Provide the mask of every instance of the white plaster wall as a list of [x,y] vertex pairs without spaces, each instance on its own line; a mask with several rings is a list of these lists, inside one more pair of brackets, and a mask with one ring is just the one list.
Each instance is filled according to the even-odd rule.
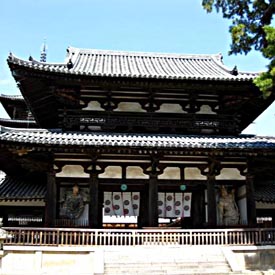
[[216,176],[216,180],[245,180],[246,178],[240,174],[240,171],[236,168],[223,168],[220,173],[220,175]]
[[122,168],[119,166],[108,166],[107,168],[106,166],[105,172],[101,174],[99,174],[99,178],[117,178],[121,179],[122,177]]
[[104,110],[101,106],[99,102],[95,101],[90,101],[88,104],[88,106],[84,108],[81,109],[83,110],[87,110],[100,111],[104,111]]
[[164,173],[160,175],[159,174],[158,179],[168,179],[179,180],[181,179],[180,174],[180,168],[178,167],[166,167],[163,172]]
[[207,178],[206,176],[202,175],[200,169],[195,167],[186,167],[184,170],[184,175],[186,180],[206,180]]
[[36,254],[33,250],[27,253],[20,251],[18,252],[11,252],[6,254],[2,259],[2,273],[0,273],[1,274],[30,274],[34,272],[32,271],[38,271],[41,266],[40,258],[36,258]]
[[126,169],[126,178],[131,179],[149,179],[149,176],[143,173],[143,169],[141,167],[137,166],[128,166]]
[[52,249],[48,247],[44,250],[36,247],[35,248],[27,247],[22,247],[22,250],[16,248],[13,250],[5,250],[5,255],[2,259],[0,274],[14,275],[39,274],[46,274],[44,275],[53,274],[63,275],[74,274],[95,274],[96,269],[100,269],[95,261],[96,253],[87,251],[77,251],[73,249],[66,251],[58,251],[54,248]]
[[155,111],[157,112],[170,113],[186,113],[179,104],[173,104],[165,103],[161,105],[159,110]]
[[117,105],[119,106],[113,111],[124,112],[146,112],[146,110],[142,109],[141,105],[139,103],[135,102],[121,102]]
[[84,168],[80,165],[64,165],[61,172],[56,174],[56,177],[76,177],[89,178],[89,174],[88,174],[84,172]]
[[43,253],[42,262],[42,270],[47,273],[54,274],[87,274],[89,270],[91,272],[93,269],[93,257],[88,253],[82,253],[78,254],[74,253],[58,253],[58,258],[55,253],[45,253],[47,252]]
[[213,112],[210,106],[208,105],[202,105],[200,109],[197,113],[198,114],[216,114],[216,112]]

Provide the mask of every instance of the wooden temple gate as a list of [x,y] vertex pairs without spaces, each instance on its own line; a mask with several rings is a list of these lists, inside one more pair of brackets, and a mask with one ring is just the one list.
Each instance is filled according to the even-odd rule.
[[[40,227],[82,227],[92,229],[106,228],[105,216],[119,216],[136,217],[132,230],[176,223],[183,229],[248,228],[256,227],[255,187],[259,188],[265,183],[274,181],[275,138],[255,137],[240,134],[244,129],[274,101],[274,95],[263,99],[261,91],[252,83],[257,74],[227,70],[223,64],[221,55],[192,55],[136,53],[69,48],[67,63],[57,64],[20,59],[11,54],[8,59],[8,65],[24,97],[0,97],[10,116],[18,110],[16,120],[2,121],[0,131],[0,167],[8,176],[0,195],[4,202],[0,206],[6,226],[26,215],[20,226],[33,226],[32,222],[38,218]],[[9,180],[15,173],[21,179],[16,187],[14,179],[9,185]],[[13,192],[25,183],[26,188],[21,194]],[[39,196],[35,193],[38,188],[42,190]],[[161,218],[171,220],[162,223]],[[259,201],[266,203],[260,195]],[[32,193],[25,190],[31,187]],[[7,182],[7,191],[3,188]]]

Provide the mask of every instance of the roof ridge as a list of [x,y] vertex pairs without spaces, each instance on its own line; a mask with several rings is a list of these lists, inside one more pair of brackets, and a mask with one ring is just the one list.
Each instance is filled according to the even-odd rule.
[[204,54],[184,53],[186,54],[181,53],[177,53],[157,52],[149,52],[137,51],[117,50],[97,49],[82,48],[72,47],[71,46],[67,48],[68,53],[70,56],[75,54],[76,53],[98,54],[121,55],[133,56],[137,55],[138,56],[161,57],[182,58],[219,58],[220,54],[221,53],[213,54]]

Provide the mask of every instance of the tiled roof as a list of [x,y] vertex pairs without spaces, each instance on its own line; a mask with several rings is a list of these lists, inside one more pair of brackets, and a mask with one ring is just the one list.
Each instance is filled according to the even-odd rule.
[[275,183],[270,183],[268,184],[260,184],[256,186],[255,187],[255,192],[254,196],[256,201],[260,202],[269,203],[275,203]]
[[17,200],[43,200],[45,199],[46,191],[46,185],[35,182],[33,182],[29,180],[16,177],[12,177],[6,176],[0,184],[0,201]]
[[66,63],[60,64],[55,64],[40,62],[32,59],[29,61],[22,60],[11,54],[8,60],[9,64],[17,64],[21,66],[50,72],[101,77],[116,77],[135,78],[158,79],[175,79],[180,80],[184,79],[201,80],[219,80],[242,81],[252,80],[258,74],[254,73],[234,72],[224,66],[222,62],[222,57],[220,54],[212,55],[191,55],[175,54],[153,53],[128,52],[124,51],[111,51],[103,50],[83,49],[69,47]]
[[25,125],[25,127],[27,127],[26,125],[30,125],[32,128],[38,124],[34,121],[36,120],[30,119],[31,120],[17,119],[1,118],[0,119],[0,125],[6,126],[7,125],[14,125],[15,128],[15,125],[21,126],[19,125]]
[[0,102],[1,100],[1,99],[14,100],[24,101],[24,99],[22,95],[10,95],[0,94]]
[[219,136],[200,136],[178,135],[172,135],[158,134],[154,135],[146,134],[120,134],[98,133],[62,132],[57,130],[53,131],[40,129],[17,129],[4,127],[0,127],[0,141],[12,143],[44,145],[65,146],[96,147],[104,147],[147,148],[168,148],[191,149],[195,148],[206,149],[271,149],[275,150],[275,137],[262,137],[241,135],[237,137]]

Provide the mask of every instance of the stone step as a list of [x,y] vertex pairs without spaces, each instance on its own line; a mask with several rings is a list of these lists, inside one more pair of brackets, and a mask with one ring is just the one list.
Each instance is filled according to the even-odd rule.
[[160,246],[145,246],[143,247],[120,248],[118,249],[113,248],[111,249],[105,249],[104,254],[104,263],[105,270],[104,274],[110,275],[127,274],[141,274],[145,275],[148,274],[152,275],[156,274],[160,275],[165,274],[173,275],[187,274],[185,275],[198,274],[230,274],[231,270],[220,248],[216,246],[211,247],[177,246],[166,247]]
[[202,266],[206,268],[208,267],[211,268],[215,267],[215,268],[227,266],[227,262],[219,263],[210,263],[206,262],[198,263],[191,262],[185,263],[168,262],[164,263],[165,262],[160,262],[158,263],[105,263],[106,268],[107,267],[111,267],[115,268],[123,266],[124,267],[133,267],[131,266],[140,267],[157,265],[162,266],[166,266],[185,267],[200,267]]
[[125,271],[130,272],[142,272],[158,270],[165,271],[166,273],[171,272],[175,272],[179,271],[191,274],[195,272],[202,272],[206,273],[206,272],[210,273],[211,272],[222,273],[227,272],[227,273],[231,271],[227,264],[225,263],[222,265],[214,265],[212,264],[210,265],[206,263],[198,264],[174,264],[172,263],[168,264],[158,263],[160,264],[154,263],[156,264],[137,264],[127,265],[123,264],[119,265],[105,265],[105,272],[108,274],[115,271],[118,275],[121,272]]
[[156,275],[154,274],[160,275],[164,274],[169,275],[272,275],[275,273],[264,273],[260,271],[254,271],[234,272],[227,272],[203,271],[199,271],[197,272],[185,270],[170,271],[158,270],[153,270],[145,271],[147,270],[137,271],[132,271],[134,272],[127,270],[129,271],[119,271],[118,273],[114,272],[103,273],[106,275],[120,275],[124,274],[131,275]]
[[196,262],[194,263],[200,262],[217,263],[221,263],[225,261],[224,257],[215,258],[211,259],[193,258],[188,258],[188,259],[183,256],[184,257],[170,258],[172,257],[167,258],[153,257],[150,256],[142,258],[143,257],[134,257],[136,256],[128,257],[116,257],[112,258],[105,254],[105,263],[121,263],[126,262],[130,263],[157,262],[176,262],[181,263]]

